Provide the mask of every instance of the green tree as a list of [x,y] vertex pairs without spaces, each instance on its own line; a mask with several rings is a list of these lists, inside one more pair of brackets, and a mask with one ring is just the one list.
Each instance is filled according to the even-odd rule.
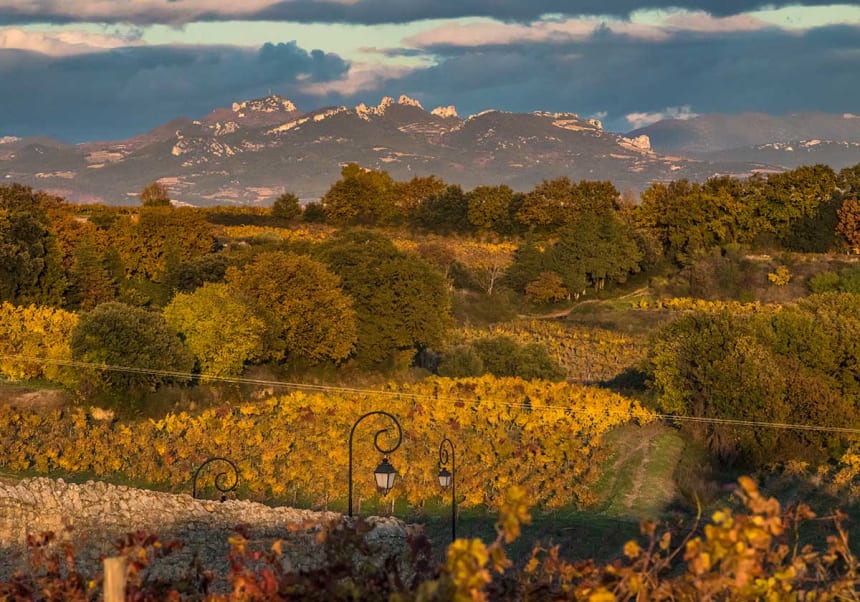
[[277,197],[272,207],[271,212],[273,217],[287,221],[291,221],[296,219],[301,215],[302,211],[299,198],[294,194],[286,192]]
[[468,200],[460,185],[449,185],[441,192],[425,198],[411,216],[411,225],[422,230],[447,235],[455,233],[465,233],[471,231],[471,226],[468,220]]
[[[853,400],[857,391],[856,359],[860,322],[855,316],[860,302],[850,299],[851,295],[823,295],[779,311],[737,313],[729,310],[695,312],[678,318],[660,330],[649,353],[652,381],[663,411],[705,418],[836,426],[856,425],[856,409]],[[772,429],[708,425],[694,428],[719,455],[758,465],[791,457],[818,460],[837,453],[843,443],[838,435],[808,431],[776,432]]]
[[171,202],[169,192],[166,185],[156,182],[152,182],[143,188],[139,196],[143,206],[148,207],[171,207]]
[[377,368],[391,362],[410,361],[418,349],[439,345],[450,323],[449,304],[446,282],[442,276],[419,257],[399,251],[390,240],[381,235],[362,230],[344,232],[321,248],[319,257],[341,278],[343,290],[353,299],[358,320],[358,338],[356,346],[356,358],[363,366]]
[[51,234],[48,208],[58,203],[59,199],[40,193],[34,193],[28,186],[0,186],[0,302],[7,301],[16,304],[32,303],[57,307],[62,306],[67,285],[60,252],[55,237]]
[[148,370],[185,373],[192,370],[194,363],[193,357],[172,328],[166,322],[162,314],[115,302],[100,305],[89,312],[82,314],[72,335],[71,350],[74,359],[90,363],[139,369],[144,372],[130,372],[90,369],[84,371],[83,385],[99,389],[121,392],[126,389],[153,389],[166,382],[181,382],[188,379],[184,377],[147,373]]
[[267,326],[266,357],[277,360],[291,359],[314,362],[343,360],[350,354],[356,342],[356,315],[350,300],[342,291],[340,279],[329,271],[325,265],[305,256],[279,252],[266,252],[258,255],[241,269],[229,268],[226,275],[226,281],[237,296],[245,301]]
[[548,354],[545,347],[539,344],[520,345],[512,338],[505,336],[482,338],[474,342],[473,346],[481,360],[486,372],[501,377],[518,377],[528,380],[534,379],[555,380],[560,380],[564,378],[565,372]]
[[81,241],[76,248],[74,254],[75,263],[73,267],[69,297],[70,305],[84,311],[90,310],[103,303],[112,301],[116,298],[117,290],[117,284],[109,272],[103,257],[99,252],[97,245],[90,236]]
[[513,190],[504,184],[500,186],[479,186],[467,194],[468,212],[469,223],[478,231],[484,233],[493,232],[504,235],[511,233],[513,228],[511,212],[514,196]]
[[396,188],[394,180],[384,171],[365,170],[355,163],[351,163],[343,167],[340,179],[331,186],[322,199],[328,222],[339,225],[384,225],[394,223],[397,213],[395,205]]
[[305,207],[302,216],[304,223],[326,223],[327,217],[326,210],[321,202],[310,202]]
[[163,311],[167,323],[176,330],[198,362],[202,374],[223,377],[238,376],[242,373],[245,363],[259,358],[264,353],[266,324],[238,299],[233,291],[226,284],[206,283],[191,293],[179,293]]
[[445,182],[433,175],[425,177],[414,177],[409,181],[396,183],[395,192],[395,203],[398,214],[398,221],[408,221],[416,209],[428,198],[434,195],[443,193],[446,188]]

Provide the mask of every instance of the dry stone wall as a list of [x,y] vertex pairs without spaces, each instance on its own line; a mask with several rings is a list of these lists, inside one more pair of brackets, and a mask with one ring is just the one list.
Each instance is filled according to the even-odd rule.
[[[222,580],[228,572],[229,539],[241,528],[253,548],[268,549],[275,540],[284,540],[284,563],[294,568],[317,568],[325,564],[325,557],[314,536],[317,529],[308,525],[351,520],[338,513],[301,510],[285,507],[271,507],[249,501],[229,500],[224,502],[197,500],[188,495],[177,495],[91,481],[80,485],[44,478],[35,478],[14,482],[0,483],[0,578],[7,578],[17,569],[27,566],[27,534],[38,535],[50,531],[60,540],[74,542],[80,570],[89,576],[100,570],[100,557],[115,555],[115,542],[131,532],[142,531],[157,534],[161,541],[180,540],[183,548],[153,568],[160,577],[177,578],[185,573],[195,558]],[[366,558],[355,558],[357,562],[370,562],[379,566],[392,557],[407,572],[409,553],[407,535],[411,528],[394,518],[370,518],[372,527],[364,536]]]

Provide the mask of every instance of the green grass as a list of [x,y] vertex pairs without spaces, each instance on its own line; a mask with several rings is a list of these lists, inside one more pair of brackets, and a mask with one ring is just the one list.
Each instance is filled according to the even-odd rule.
[[675,497],[674,473],[685,445],[681,436],[674,430],[659,424],[641,426],[629,425],[618,428],[604,436],[603,445],[613,451],[605,465],[601,478],[595,486],[594,491],[600,502],[598,506],[600,512],[606,516],[637,520],[643,518],[658,519],[673,502]]

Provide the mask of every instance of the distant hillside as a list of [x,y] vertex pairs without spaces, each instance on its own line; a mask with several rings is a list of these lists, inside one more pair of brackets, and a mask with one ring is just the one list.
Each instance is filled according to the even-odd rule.
[[[661,153],[682,155],[713,160],[725,156],[712,154],[722,151],[733,151],[737,149],[751,149],[742,154],[729,153],[733,159],[742,161],[767,162],[770,155],[766,145],[777,143],[790,143],[794,141],[860,142],[860,116],[849,114],[839,115],[811,112],[780,116],[775,116],[759,113],[746,113],[735,115],[709,114],[685,120],[664,120],[628,133],[629,138],[647,134],[654,150]],[[837,162],[848,164],[835,146],[831,155]],[[752,152],[753,148],[761,146],[763,151],[760,155]]]
[[452,106],[428,111],[410,97],[384,98],[378,106],[330,107],[304,112],[287,99],[271,96],[217,109],[201,119],[180,118],[128,140],[70,145],[48,140],[0,138],[0,181],[24,183],[62,195],[74,201],[119,204],[135,201],[141,188],[155,179],[167,185],[174,200],[200,205],[227,204],[268,204],[286,189],[306,200],[318,199],[338,177],[342,165],[353,161],[370,168],[384,169],[400,180],[432,174],[468,188],[483,184],[507,184],[518,190],[528,190],[544,179],[565,176],[575,179],[612,180],[619,189],[642,189],[655,180],[669,180],[681,177],[700,180],[719,172],[743,176],[774,167],[725,157],[715,161],[666,156],[652,149],[647,135],[624,135],[604,131],[599,121],[581,118],[572,113],[510,113],[491,110],[463,119]]

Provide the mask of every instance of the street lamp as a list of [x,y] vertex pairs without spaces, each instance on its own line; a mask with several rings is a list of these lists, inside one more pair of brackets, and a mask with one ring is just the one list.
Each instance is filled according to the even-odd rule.
[[[452,541],[456,540],[456,495],[455,474],[456,470],[455,457],[455,450],[452,442],[447,437],[440,442],[439,454],[440,470],[438,475],[439,483],[444,489],[451,488],[452,496],[451,527]],[[447,448],[450,448],[450,453],[451,471],[449,472],[446,467],[449,460],[449,452]]]
[[225,472],[217,473],[214,480],[215,488],[221,492],[221,502],[226,501],[226,493],[235,490],[238,484],[238,470],[235,464],[227,458],[221,457],[214,457],[208,459],[196,469],[193,476],[192,487],[192,497],[197,499],[197,485],[198,477],[203,468],[212,463],[219,462],[227,464],[232,471],[232,485],[228,486],[226,481],[229,475]]
[[402,430],[400,424],[394,416],[384,411],[373,411],[360,416],[353,425],[349,437],[349,463],[348,486],[348,516],[353,516],[353,438],[356,428],[361,421],[372,415],[383,415],[392,421],[396,427],[397,431],[396,441],[392,447],[384,447],[380,445],[379,438],[383,433],[387,433],[390,429],[382,429],[376,432],[374,439],[374,445],[379,452],[383,454],[382,461],[374,472],[377,489],[384,495],[393,487],[396,475],[396,470],[388,459],[388,455],[394,452],[400,445],[402,441]]

